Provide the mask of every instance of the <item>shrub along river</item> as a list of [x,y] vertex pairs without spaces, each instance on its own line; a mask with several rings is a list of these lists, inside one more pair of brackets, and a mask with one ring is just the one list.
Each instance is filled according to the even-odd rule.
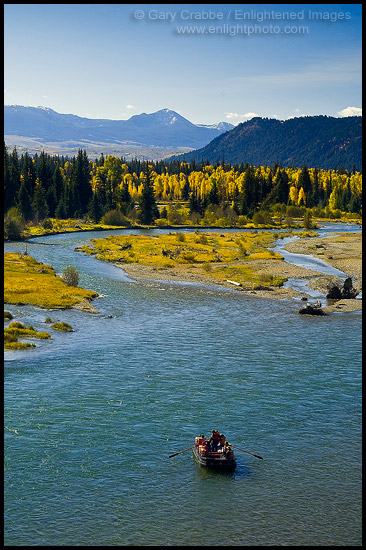
[[[5,546],[118,546],[125,545],[174,546],[219,544],[223,546],[276,545],[361,545],[361,314],[338,313],[324,317],[298,316],[299,301],[260,299],[241,292],[200,285],[133,281],[120,269],[73,250],[99,234],[91,232],[58,235],[31,240],[27,252],[41,262],[53,265],[59,274],[67,264],[75,265],[80,274],[80,285],[101,293],[93,303],[100,313],[92,314],[74,310],[48,311],[28,306],[7,306],[17,320],[52,333],[52,340],[36,342],[36,349],[5,353]],[[192,446],[195,435],[208,434],[214,428],[224,432],[231,443],[265,458],[261,461],[236,449],[237,469],[231,474],[214,473],[195,464],[190,451],[168,459],[169,455]],[[75,333],[54,333],[45,323],[46,317],[72,324]],[[5,243],[6,251],[24,251],[24,243]]]

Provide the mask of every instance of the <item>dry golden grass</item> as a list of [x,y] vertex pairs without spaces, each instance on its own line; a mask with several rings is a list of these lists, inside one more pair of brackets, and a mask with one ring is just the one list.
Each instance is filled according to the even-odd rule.
[[52,266],[46,265],[37,261],[28,255],[24,255],[16,253],[4,253],[4,302],[10,304],[28,304],[38,306],[44,308],[69,308],[85,299],[89,300],[99,295],[95,292],[77,287],[67,286],[56,274]]
[[86,223],[82,220],[76,219],[65,219],[49,218],[50,223],[49,227],[44,228],[42,224],[35,224],[31,223],[27,225],[23,232],[23,238],[29,239],[28,238],[53,234],[83,231],[101,230],[105,230],[117,227],[115,226],[111,226],[100,223]]
[[243,286],[254,287],[259,285],[264,286],[279,286],[287,279],[279,277],[272,277],[264,278],[257,273],[256,265],[261,261],[282,260],[282,256],[268,249],[276,239],[272,233],[228,233],[224,234],[195,232],[191,233],[176,232],[157,236],[129,235],[111,236],[99,239],[92,239],[90,245],[83,246],[79,250],[92,255],[101,260],[126,264],[135,264],[151,267],[158,270],[169,268],[188,271],[194,268],[197,273],[201,273],[215,281],[223,281],[233,278]]
[[35,330],[32,326],[27,327],[19,322],[15,321],[10,323],[8,327],[4,329],[4,350],[21,350],[35,347],[35,344],[26,342],[26,343],[18,341],[18,337],[29,338],[43,339],[47,339],[51,338],[50,334],[46,332],[39,332]]

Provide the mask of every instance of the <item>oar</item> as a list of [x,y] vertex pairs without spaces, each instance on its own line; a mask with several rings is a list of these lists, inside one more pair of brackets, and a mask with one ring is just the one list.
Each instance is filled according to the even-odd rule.
[[253,456],[263,460],[263,457],[260,456],[249,452],[238,447],[234,445],[231,445],[231,446],[236,448],[242,451],[243,452],[250,454]]
[[173,454],[169,456],[169,458],[173,457],[177,455],[185,452],[191,449],[193,449],[194,446],[193,446],[189,448],[179,452]]

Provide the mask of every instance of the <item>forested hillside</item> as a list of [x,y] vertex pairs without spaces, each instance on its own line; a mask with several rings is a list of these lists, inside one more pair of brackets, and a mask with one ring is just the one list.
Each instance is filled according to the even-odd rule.
[[111,221],[125,223],[129,220],[147,224],[167,222],[172,223],[203,223],[227,226],[242,223],[261,213],[264,220],[268,213],[279,212],[291,216],[302,215],[303,209],[312,209],[313,216],[340,217],[341,213],[361,213],[362,185],[362,174],[354,170],[320,170],[315,168],[299,167],[284,168],[278,165],[255,167],[249,164],[218,163],[214,164],[178,161],[147,163],[136,159],[128,162],[118,157],[102,155],[94,160],[89,160],[84,150],[80,150],[77,156],[71,158],[49,155],[43,152],[32,157],[26,153],[19,156],[15,147],[10,153],[5,145],[4,158],[4,209],[8,222],[12,215],[28,222],[38,223],[48,218],[87,218],[95,222],[108,218],[111,225],[120,225]]
[[247,162],[256,166],[279,164],[286,167],[304,165],[315,168],[332,169],[343,167],[350,170],[354,167],[358,170],[362,170],[362,117],[351,117],[337,118],[325,116],[305,116],[282,121],[275,119],[261,118],[257,117],[238,125],[230,131],[216,138],[203,148],[187,153],[178,157],[189,162],[193,159],[197,161],[206,160],[213,162],[220,161],[224,158],[226,162],[237,163]]

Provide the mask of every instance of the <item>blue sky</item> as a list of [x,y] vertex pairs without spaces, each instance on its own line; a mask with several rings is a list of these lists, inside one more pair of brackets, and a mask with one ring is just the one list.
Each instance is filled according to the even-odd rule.
[[49,107],[61,113],[70,113],[93,118],[125,119],[143,112],[149,113],[165,108],[175,110],[194,123],[208,124],[225,121],[235,124],[256,116],[286,119],[294,116],[323,114],[333,116],[361,113],[361,4],[5,4],[4,13],[4,103]]

